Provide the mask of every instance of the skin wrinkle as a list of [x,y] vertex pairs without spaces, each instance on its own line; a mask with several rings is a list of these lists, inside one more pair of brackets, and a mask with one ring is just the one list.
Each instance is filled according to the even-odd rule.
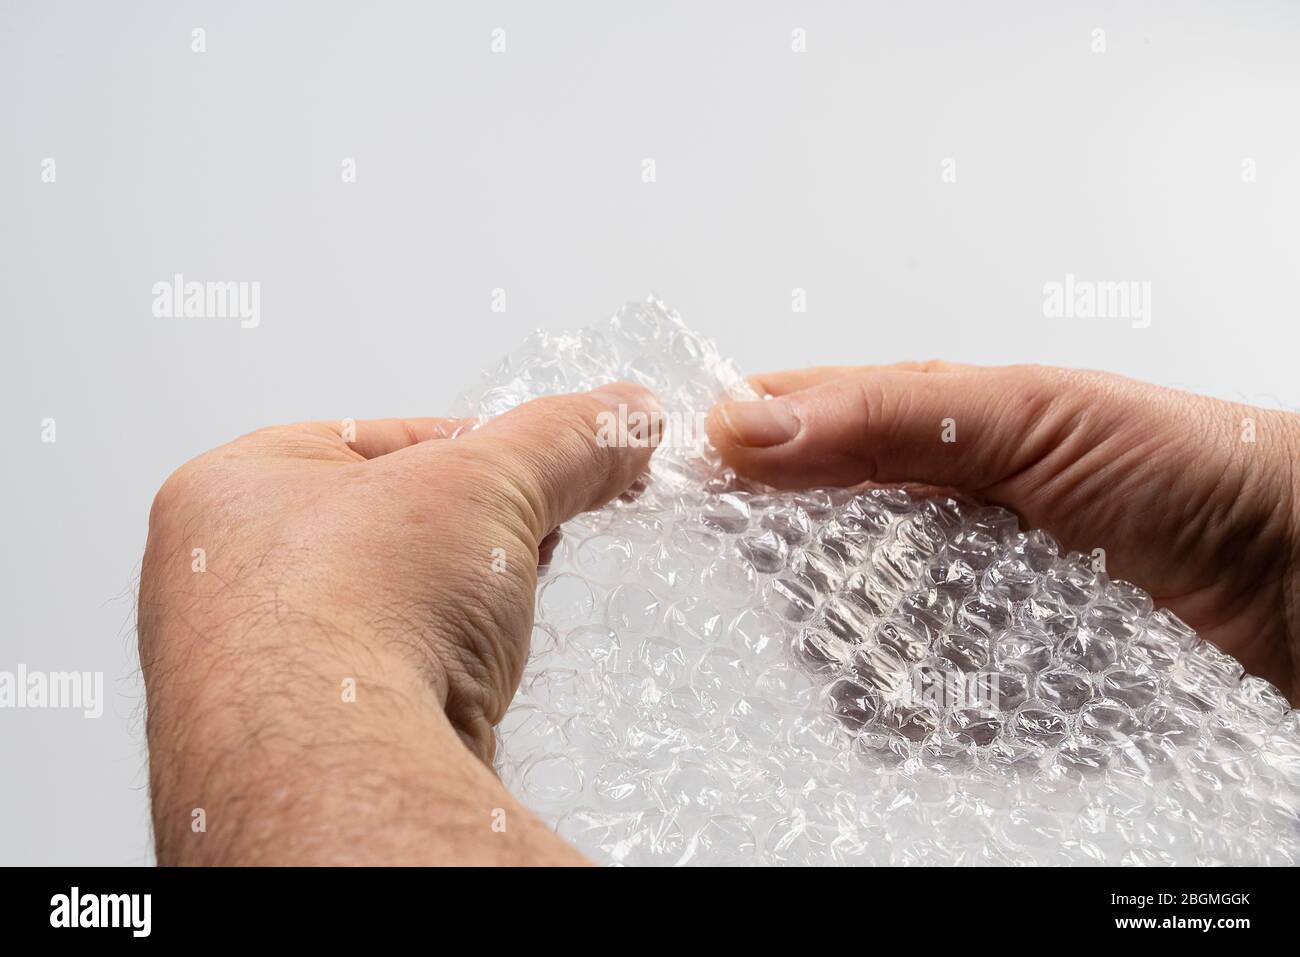
[[[1219,548],[1219,554],[1226,557],[1225,566],[1231,570],[1260,541],[1267,542],[1263,555],[1249,563],[1256,567],[1280,544],[1269,531],[1276,518],[1279,502],[1273,502],[1265,514],[1255,514],[1256,503],[1248,493],[1251,485],[1243,469],[1231,467],[1241,464],[1239,452],[1228,457],[1229,467],[1218,474],[1214,482],[1192,501],[1187,511],[1203,517],[1201,527],[1195,529],[1190,521],[1184,526],[1193,545],[1211,537],[1221,539],[1226,547]],[[1212,430],[1216,422],[1203,422],[1203,442],[1208,446],[1221,444],[1220,436]],[[1226,448],[1233,449],[1236,443],[1228,443]]]
[[444,706],[449,693],[450,681],[447,665],[437,654],[435,648],[436,644],[427,631],[409,619],[394,612],[372,621],[373,634],[379,646],[394,652],[396,656],[410,661],[429,688],[440,706]]
[[[486,486],[475,483],[463,491],[470,505],[488,515],[519,515],[530,534],[543,535],[548,527],[545,513],[548,509],[542,501],[543,492],[530,481],[521,481],[516,483]],[[500,474],[499,467],[496,474]]]
[[[867,390],[863,390],[863,402],[869,404],[874,402],[877,411],[875,428],[876,440],[870,456],[872,481],[883,481],[889,474],[880,463],[880,446],[893,450],[907,449],[906,429],[908,424],[918,419],[918,411],[923,407],[918,390],[909,389],[885,390],[883,384],[876,383],[868,399]],[[923,376],[931,373],[919,372]]]
[[[565,485],[563,475],[581,475],[579,486],[585,490],[576,504],[577,510],[586,510],[595,502],[614,497],[625,489],[641,470],[628,468],[629,457],[612,454],[598,444],[596,434],[587,424],[586,418],[580,419],[572,413],[568,423],[569,433],[576,444],[575,453],[580,461],[574,463],[575,467],[557,477],[557,488]],[[561,523],[553,519],[544,527],[544,531]],[[600,408],[594,414],[609,412],[608,408]]]
[[[1094,504],[1092,509],[1122,513],[1126,509],[1119,503],[1134,501],[1134,493],[1111,487],[1107,479],[1108,473],[1130,476],[1138,474],[1132,463],[1161,458],[1162,446],[1176,440],[1153,433],[1146,442],[1130,442],[1127,438],[1109,439],[1083,453],[1063,453],[1079,476],[1077,482],[1070,482],[1067,472],[1037,478],[1031,484],[1041,489],[1043,497],[1066,503],[1075,498],[1096,503],[1112,503],[1108,510],[1105,504]],[[1196,545],[1214,533],[1205,531],[1205,526],[1215,524],[1217,509],[1210,507],[1216,501],[1240,502],[1240,489],[1225,494],[1220,487],[1207,489],[1187,510],[1189,519],[1197,516],[1200,526],[1185,520],[1175,535],[1188,541],[1188,548]],[[1247,598],[1234,590],[1226,599],[1220,594],[1213,605],[1221,612],[1216,620],[1201,619],[1203,631],[1213,633],[1223,621],[1238,616]],[[1167,592],[1154,595],[1162,604],[1185,606],[1187,593]],[[1242,527],[1242,518],[1233,517],[1222,520],[1227,527]],[[1211,437],[1206,423],[1202,421],[1203,442],[1218,441],[1218,436]],[[1073,424],[1067,427],[1067,433],[1087,434],[1086,428]],[[1101,524],[1124,521],[1122,514],[1114,514],[1109,520],[1103,517]],[[1094,466],[1091,460],[1100,458],[1101,465]]]
[[861,451],[866,472],[864,477],[866,481],[879,481],[881,474],[879,451],[880,442],[875,441],[875,425],[873,409],[884,412],[886,399],[881,386],[873,380],[858,381],[857,401],[859,405],[858,413],[861,417],[861,433],[858,447]]
[[502,491],[517,493],[526,503],[526,507],[502,512],[508,514],[523,512],[527,519],[527,526],[539,539],[554,523],[547,500],[546,489],[559,488],[561,484],[554,476],[574,468],[575,464],[571,449],[557,441],[551,454],[530,453],[526,460],[526,466],[520,480],[512,485],[503,487]]
[[[471,638],[454,646],[451,658],[459,665],[458,674],[467,680],[450,682],[457,693],[461,709],[454,714],[449,701],[448,714],[473,721],[475,732],[481,732],[481,724],[495,725],[500,719],[518,683],[527,649],[501,637],[519,631],[512,623],[503,620],[499,602],[484,601],[468,603],[476,628],[466,632]],[[485,696],[479,692],[486,687],[491,692]]]
[[[1293,675],[1300,666],[1300,619],[1297,615],[1297,606],[1300,602],[1300,518],[1296,513],[1300,506],[1300,476],[1297,472],[1297,459],[1300,455],[1300,444],[1285,427],[1280,427],[1277,432],[1284,437],[1282,455],[1287,464],[1287,503],[1283,511],[1287,522],[1286,540],[1293,544],[1287,555],[1283,579],[1293,583],[1292,588],[1282,588],[1284,609],[1288,633],[1291,637],[1288,647]],[[1293,683],[1293,692],[1297,689]]]
[[[1287,546],[1292,520],[1290,497],[1289,493],[1286,502],[1280,496],[1272,501],[1267,513],[1258,517],[1258,532],[1246,544],[1267,543],[1264,556],[1277,555],[1277,570],[1275,574],[1265,573],[1256,577],[1256,585],[1263,584],[1276,585],[1276,599],[1267,604],[1280,606],[1282,610],[1280,641],[1270,642],[1270,646],[1283,652],[1279,659],[1293,675],[1295,671],[1295,657],[1287,637],[1292,632],[1288,630],[1291,624],[1287,612],[1287,583],[1290,557]],[[1279,625],[1277,617],[1270,614],[1266,620],[1275,631]],[[1270,530],[1279,525],[1283,530],[1269,535]],[[1288,461],[1284,448],[1281,460]],[[1286,691],[1293,692],[1296,685],[1292,684]],[[1289,488],[1284,480],[1280,483],[1284,489]],[[1275,457],[1270,456],[1265,461],[1274,461]],[[1240,498],[1234,498],[1234,504],[1239,504]],[[1262,555],[1256,563],[1265,561]],[[1271,566],[1272,562],[1265,564],[1265,569]]]
[[[1006,477],[974,490],[979,495],[987,495],[993,501],[1013,498],[1006,491],[1026,485],[1032,488],[1045,488],[1048,483],[1038,476],[1051,475],[1058,470],[1052,464],[1054,459],[1068,456],[1070,442],[1084,433],[1084,424],[1088,415],[1088,405],[1068,400],[1060,392],[1048,391],[1046,398],[1038,398],[1037,402],[1046,406],[1041,412],[1029,416],[1029,431],[1027,445],[1032,450],[1027,460]],[[1068,406],[1063,411],[1060,406],[1068,402]]]

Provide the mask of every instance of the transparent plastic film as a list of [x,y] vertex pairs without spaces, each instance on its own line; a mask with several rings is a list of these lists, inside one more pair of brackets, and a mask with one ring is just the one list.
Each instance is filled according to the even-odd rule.
[[665,407],[662,439],[646,478],[615,503],[568,523],[539,586],[531,654],[518,694],[498,731],[497,769],[506,786],[594,861],[610,864],[1295,864],[1300,862],[1300,717],[1271,684],[1253,676],[1130,583],[1112,581],[1083,556],[1062,554],[1049,533],[1022,530],[1011,512],[965,500],[915,497],[900,489],[772,491],[747,484],[720,466],[704,435],[703,420],[718,397],[754,395],[734,366],[659,301],[628,305],[605,323],[568,334],[537,333],[462,399],[461,414],[488,418],[538,396],[630,379],[656,391]]

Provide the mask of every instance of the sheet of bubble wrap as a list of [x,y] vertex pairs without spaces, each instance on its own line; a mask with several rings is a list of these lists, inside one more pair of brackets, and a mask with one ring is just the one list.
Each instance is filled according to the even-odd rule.
[[1270,683],[1254,677],[1131,584],[1109,580],[1079,555],[1063,555],[1044,531],[1023,532],[1009,511],[950,499],[919,500],[898,489],[775,493],[745,484],[719,466],[702,433],[703,416],[720,395],[753,396],[734,366],[653,298],[577,333],[535,335],[464,399],[461,411],[489,418],[533,397],[627,378],[656,390],[667,409],[666,431],[647,478],[624,499],[570,523],[539,586],[531,656],[516,699],[498,731],[497,769],[505,785],[594,861],[611,864],[1295,864],[1300,861],[1300,717]]

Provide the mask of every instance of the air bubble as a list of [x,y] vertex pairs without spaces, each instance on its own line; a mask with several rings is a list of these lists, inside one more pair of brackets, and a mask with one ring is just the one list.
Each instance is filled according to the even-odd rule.
[[[515,700],[497,730],[496,768],[507,787],[590,858],[605,864],[1296,864],[1300,859],[1300,716],[1277,689],[1242,668],[1134,584],[1109,580],[1087,553],[1063,554],[1046,530],[1023,531],[1007,510],[944,497],[920,498],[900,488],[784,492],[756,487],[724,467],[708,444],[665,444],[633,493],[571,523],[539,587],[532,650]],[[739,372],[661,302],[652,299],[578,335],[535,335],[465,400],[474,415],[497,415],[536,395],[630,379],[652,387],[679,421],[699,421],[718,396],[753,398]]]

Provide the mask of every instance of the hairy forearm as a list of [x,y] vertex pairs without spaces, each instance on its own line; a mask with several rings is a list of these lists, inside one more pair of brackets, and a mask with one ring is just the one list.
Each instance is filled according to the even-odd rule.
[[444,713],[445,695],[429,665],[389,640],[369,641],[323,623],[319,611],[309,619],[278,615],[266,621],[194,624],[145,616],[140,635],[147,690],[151,790],[159,864],[559,864],[583,860],[510,796],[487,766],[469,750]]

